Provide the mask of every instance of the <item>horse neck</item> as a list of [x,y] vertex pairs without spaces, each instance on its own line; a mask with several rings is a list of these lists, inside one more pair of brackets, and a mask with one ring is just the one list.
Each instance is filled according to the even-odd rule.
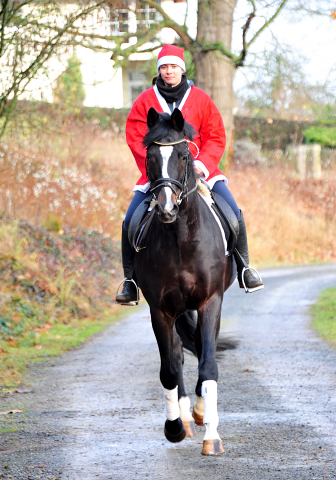
[[[199,195],[197,189],[185,197],[182,202],[180,206],[179,213],[179,218],[185,222],[189,222],[192,221],[193,223],[198,219],[199,213]],[[188,192],[194,188],[196,184],[196,177],[193,171],[189,177],[187,185]]]

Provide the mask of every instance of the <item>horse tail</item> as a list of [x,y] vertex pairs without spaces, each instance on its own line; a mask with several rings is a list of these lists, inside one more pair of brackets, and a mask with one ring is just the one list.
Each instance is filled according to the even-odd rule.
[[[179,316],[176,320],[175,324],[176,330],[182,342],[183,347],[197,357],[197,352],[195,344],[195,335],[197,327],[197,311],[188,311],[183,314]],[[238,341],[229,338],[219,337],[217,343],[217,352],[219,357],[222,351],[235,349],[238,345]]]

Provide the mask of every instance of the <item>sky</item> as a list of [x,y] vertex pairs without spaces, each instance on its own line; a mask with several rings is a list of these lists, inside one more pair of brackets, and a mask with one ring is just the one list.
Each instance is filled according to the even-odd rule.
[[[251,49],[251,52],[257,53],[263,51],[266,46],[270,44],[273,33],[281,44],[287,44],[299,54],[303,54],[308,59],[305,69],[307,77],[311,84],[322,83],[329,77],[329,73],[332,68],[336,68],[336,21],[328,17],[317,16],[311,17],[295,15],[295,19],[292,14],[282,12],[270,27],[263,32]],[[191,36],[195,37],[197,20],[196,18],[197,4],[197,0],[188,0],[189,15],[187,22]],[[238,21],[234,27],[232,48],[238,51],[241,46],[241,22]],[[235,16],[238,19],[244,17],[249,10],[246,6],[246,0],[238,0]],[[243,72],[239,73],[239,69],[235,79],[236,87],[243,81]],[[252,26],[262,25],[262,21],[257,19],[253,21]],[[336,0],[335,1],[335,9],[336,11]],[[332,4],[335,0],[331,0]],[[331,6],[330,10],[334,10]]]

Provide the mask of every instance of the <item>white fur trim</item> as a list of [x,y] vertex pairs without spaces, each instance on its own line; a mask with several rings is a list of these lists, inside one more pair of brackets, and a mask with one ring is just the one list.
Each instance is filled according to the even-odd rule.
[[[157,87],[157,85],[156,84],[153,88],[161,107],[163,111],[164,112],[169,114],[170,116],[171,114],[171,112],[168,105],[166,101],[160,93]],[[191,90],[191,87],[189,87],[181,101],[181,102],[178,108],[181,111],[188,97]]]
[[164,112],[169,114],[170,116],[171,114],[171,112],[166,101],[160,93],[157,87],[157,85],[156,84],[153,88],[158,100],[163,111]]
[[222,174],[214,177],[209,180],[206,181],[206,182],[211,190],[212,189],[214,185],[217,181],[223,180],[227,186],[228,182],[228,179]]
[[185,63],[180,57],[172,55],[168,55],[160,58],[157,62],[157,68],[159,72],[159,67],[162,65],[177,65],[182,68],[185,73],[186,70]]
[[180,111],[181,111],[188,97],[191,90],[191,88],[190,86],[184,95],[180,103],[179,107],[178,107]]
[[197,167],[201,170],[202,170],[203,174],[205,179],[209,177],[209,172],[203,163],[199,160],[195,160],[194,162],[193,160],[193,165]]
[[190,411],[190,401],[189,397],[181,397],[179,401],[180,414],[180,418],[181,418],[183,422],[192,422],[193,420],[193,418]]
[[165,402],[165,414],[167,419],[171,421],[173,421],[180,417],[180,410],[178,402],[178,389],[177,385],[174,389],[170,390],[166,389],[162,386],[164,400]]
[[147,193],[150,188],[150,184],[148,181],[146,184],[142,185],[135,185],[133,189],[133,192],[140,191],[144,193]]

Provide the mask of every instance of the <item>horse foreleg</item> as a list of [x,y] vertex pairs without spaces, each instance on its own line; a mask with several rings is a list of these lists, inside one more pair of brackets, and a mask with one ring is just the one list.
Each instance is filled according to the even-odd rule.
[[178,399],[178,387],[179,371],[181,367],[179,356],[176,351],[176,341],[173,322],[170,318],[166,318],[161,311],[151,311],[151,315],[153,330],[158,344],[161,361],[160,378],[164,397],[166,420],[164,429],[164,433],[168,441],[175,443],[182,441],[186,435],[186,429],[180,415],[180,409]]
[[199,415],[199,420],[201,420],[202,408],[201,396],[203,401],[203,422],[206,427],[206,431],[203,440],[203,445],[202,454],[207,455],[224,453],[222,442],[217,431],[219,421],[217,409],[217,391],[218,369],[215,358],[217,337],[219,332],[221,301],[219,297],[214,296],[207,302],[199,312],[199,324],[201,341],[202,347],[200,352],[199,367],[199,377],[196,389],[196,393],[199,397],[194,408],[195,416]]
[[180,417],[185,427],[186,431],[186,437],[193,437],[196,433],[195,423],[190,410],[190,400],[186,393],[184,384],[183,373],[184,358],[183,347],[181,340],[174,327],[174,350],[178,363],[178,403],[180,411]]

